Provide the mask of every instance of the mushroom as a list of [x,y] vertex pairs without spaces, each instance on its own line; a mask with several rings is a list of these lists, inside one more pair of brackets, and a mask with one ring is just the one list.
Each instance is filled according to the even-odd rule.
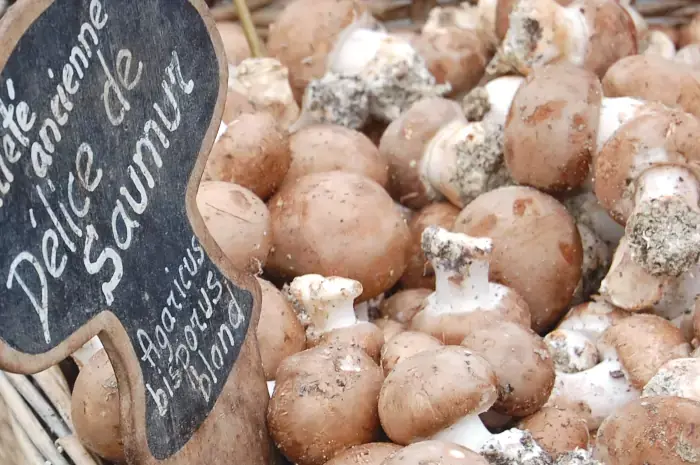
[[513,428],[497,435],[493,435],[482,447],[481,453],[491,465],[548,465],[552,464],[552,459],[546,451],[537,443],[529,432]]
[[262,290],[262,300],[260,316],[256,332],[263,370],[267,381],[270,394],[274,389],[274,382],[277,369],[283,359],[306,348],[306,338],[304,329],[291,306],[283,294],[271,283],[261,278],[257,278]]
[[409,324],[415,315],[419,312],[424,301],[433,291],[432,289],[418,288],[412,289],[400,290],[383,302],[380,308],[381,314],[386,317],[402,324]]
[[363,14],[367,7],[366,2],[358,0],[296,0],[287,4],[270,26],[267,47],[268,53],[279,60],[289,71],[289,80],[297,100],[301,100],[304,90],[309,82],[324,75],[328,55],[334,43],[343,30]]
[[340,452],[352,446],[371,442],[377,437],[379,426],[377,402],[383,379],[382,371],[364,351],[354,347],[328,345],[305,350],[287,358],[281,363],[277,372],[276,388],[270,400],[267,413],[267,424],[272,438],[279,449],[291,462],[300,465],[322,465]]
[[583,449],[577,449],[561,456],[556,460],[555,465],[607,465],[594,459],[590,451]]
[[291,162],[291,157],[288,136],[277,123],[274,116],[266,112],[240,114],[236,119],[227,124],[226,130],[213,147],[206,164],[205,173],[207,180],[220,181],[235,183],[250,190],[263,200],[267,200],[276,190],[283,181]]
[[651,30],[648,34],[643,52],[644,55],[648,55],[652,54],[670,60],[674,60],[676,53],[676,48],[674,43],[670,37],[663,32],[656,30]]
[[700,43],[700,14],[695,14],[689,23],[682,26],[679,31],[679,37],[678,39],[680,48],[691,44]]
[[642,391],[641,397],[662,396],[672,396],[681,397],[697,401],[700,401],[700,359],[696,358],[677,358],[668,361],[660,367],[651,379],[647,382]]
[[349,345],[358,347],[365,351],[374,361],[378,362],[381,349],[384,343],[384,336],[382,331],[371,322],[357,320],[352,301],[362,293],[362,285],[357,281],[340,277],[325,277],[314,274],[299,276],[293,280],[288,289],[288,297],[295,305],[302,321],[306,327],[307,346],[312,347],[320,344],[327,345]]
[[385,344],[395,336],[406,330],[405,325],[394,320],[387,318],[380,318],[372,321],[373,324],[381,329],[384,335],[384,342]]
[[425,440],[427,441],[416,442],[403,448],[389,456],[381,465],[488,465],[487,461],[476,453],[466,448],[456,444],[448,442],[436,440]]
[[389,443],[376,442],[354,446],[337,454],[329,461],[324,465],[382,465],[385,459],[402,448],[400,446]]
[[681,63],[694,69],[700,71],[700,43],[695,44],[690,44],[680,49],[675,55],[673,59],[676,63]]
[[697,427],[697,420],[700,415],[700,403],[692,400],[676,397],[659,396],[644,398],[631,402],[617,410],[605,420],[598,431],[594,457],[607,465],[636,465],[641,463],[671,465],[686,465],[697,461],[700,448],[700,431]]
[[439,348],[443,345],[439,340],[425,333],[410,331],[405,331],[398,334],[386,342],[382,348],[381,353],[381,365],[385,376],[389,374],[398,363],[418,353],[428,350]]
[[196,199],[198,209],[208,230],[226,257],[236,268],[253,273],[259,272],[265,264],[272,245],[270,215],[266,206],[254,193],[239,185],[227,182],[215,181],[205,181],[200,184]]
[[602,81],[605,96],[612,97],[628,96],[651,101],[655,101],[671,107],[678,107],[696,116],[700,116],[700,72],[685,64],[656,55],[636,55],[621,59],[608,70]]
[[613,249],[592,230],[587,226],[581,222],[577,222],[577,228],[581,239],[583,252],[582,271],[582,275],[571,302],[573,304],[578,304],[584,302],[599,289],[601,282],[608,270],[612,257]]
[[700,121],[688,113],[669,109],[658,109],[652,112],[638,116],[622,125],[600,151],[596,160],[595,192],[600,202],[617,221],[625,225],[625,235],[616,250],[610,270],[601,285],[600,293],[613,304],[629,310],[637,310],[657,304],[663,293],[663,288],[670,277],[677,277],[695,265],[700,257],[700,209],[697,204],[700,193],[694,160],[700,159],[700,150],[695,143],[695,134],[700,133]]
[[532,317],[532,329],[539,333],[548,329],[559,319],[571,300],[582,273],[581,268],[583,257],[580,237],[574,221],[564,206],[552,197],[529,187],[519,186],[509,186],[500,188],[481,195],[462,211],[455,222],[454,231],[477,237],[489,237],[494,245],[490,258],[490,279],[514,290],[526,301]]
[[[479,0],[478,4],[481,9],[483,4],[488,5],[492,10],[491,16],[494,18],[494,30],[496,34],[496,44],[500,43],[504,39],[509,28],[509,17],[517,0]],[[571,4],[574,0],[556,0],[559,5],[566,6]]]
[[[228,124],[237,119],[239,115],[246,113],[256,113],[255,109],[246,96],[234,90],[228,89],[221,122],[219,132],[217,135],[216,143],[219,141],[228,128]],[[204,177],[209,176],[205,172]]]
[[578,0],[565,7],[552,0],[520,0],[514,4],[509,17],[509,26],[503,41],[491,63],[487,67],[487,74],[502,74],[514,71],[526,75],[536,68],[555,62],[567,62],[589,70],[601,77],[613,63],[621,58],[637,53],[637,40],[634,21],[624,7],[616,0]]
[[456,94],[470,90],[479,83],[491,54],[491,44],[481,29],[481,19],[477,8],[466,3],[456,6],[438,6],[432,9],[419,35],[412,43],[427,63],[429,69],[438,82],[450,84],[452,94]]
[[222,40],[225,54],[229,64],[235,65],[251,56],[251,52],[242,27],[237,22],[223,21],[218,21],[216,26]]
[[287,129],[298,118],[300,109],[295,99],[289,83],[289,72],[277,59],[264,57],[265,58],[251,58],[244,60],[235,67],[231,67],[229,71],[228,87],[246,96],[256,111],[266,111],[272,114],[277,122],[282,128]]
[[332,171],[338,170],[357,173],[375,181],[385,188],[388,182],[388,164],[381,156],[376,146],[362,133],[339,125],[323,124],[304,127],[290,136],[291,163],[283,184],[293,183],[298,179],[308,174]]
[[588,448],[590,436],[586,421],[571,410],[567,410],[550,407],[546,407],[519,422],[518,428],[530,432],[537,443],[556,460],[565,455],[574,452],[579,448],[584,450]]
[[381,137],[379,148],[381,154],[389,164],[389,177],[388,192],[398,201],[405,206],[415,209],[419,209],[429,204],[437,197],[437,193],[422,181],[420,166],[425,147],[440,129],[449,122],[464,117],[459,104],[451,100],[440,98],[432,98],[422,100],[414,104],[397,119],[391,123]]
[[[609,216],[606,209],[601,206],[593,192],[587,188],[563,199],[563,203],[575,219],[580,233],[583,226],[593,233],[602,240],[609,246],[615,247],[624,235],[624,228]],[[604,108],[607,102],[614,101],[620,99],[609,99],[603,98],[603,104]],[[603,117],[611,113],[604,110]]]
[[597,341],[601,362],[589,369],[576,373],[557,372],[555,385],[547,405],[563,408],[571,408],[586,417],[589,429],[593,430],[597,428],[605,417],[611,414],[614,410],[639,397],[640,391],[662,365],[667,361],[674,358],[688,357],[690,348],[679,329],[664,319],[654,315],[635,314],[618,321],[608,328]]
[[111,364],[105,350],[101,349],[93,355],[88,364],[81,369],[75,381],[71,398],[71,415],[76,434],[81,443],[90,450],[103,458],[116,462],[126,462],[123,440],[120,425],[120,397],[116,377]]
[[439,202],[428,205],[413,215],[408,224],[413,239],[407,251],[407,268],[399,282],[403,288],[420,288],[435,289],[435,272],[423,253],[421,246],[421,238],[423,231],[427,226],[434,225],[450,230],[453,226],[455,220],[459,213],[459,209],[447,202]]
[[422,308],[413,318],[410,325],[412,329],[430,334],[446,344],[458,345],[480,320],[493,319],[502,319],[515,322],[526,327],[530,327],[530,317],[527,305],[515,291],[505,286],[488,281],[489,261],[492,249],[492,241],[487,238],[477,238],[458,233],[452,233],[433,225],[424,230],[422,238],[423,251],[432,264],[436,274],[436,291],[426,298]]
[[461,344],[484,358],[492,367],[498,379],[498,399],[492,408],[497,413],[518,417],[525,417],[538,411],[548,400],[555,380],[554,364],[543,340],[527,326],[522,326],[509,321],[482,320],[474,322]]
[[360,302],[375,297],[392,287],[400,278],[406,267],[406,250],[410,242],[410,232],[393,201],[380,185],[369,179],[354,173],[334,171],[307,175],[279,190],[269,202],[274,246],[271,252],[266,270],[274,274],[284,276],[299,276],[307,274],[335,275],[357,280],[362,284],[363,291]]

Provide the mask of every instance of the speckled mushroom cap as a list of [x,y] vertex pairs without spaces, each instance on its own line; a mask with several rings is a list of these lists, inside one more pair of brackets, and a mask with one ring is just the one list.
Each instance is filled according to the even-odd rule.
[[329,124],[315,124],[302,128],[290,136],[291,163],[283,184],[293,182],[307,174],[339,170],[361,174],[373,180],[385,188],[388,181],[388,164],[380,155],[378,149],[367,136],[360,132],[342,126]]
[[664,364],[644,387],[642,393],[642,397],[653,396],[676,396],[691,399],[696,401],[700,401],[700,358],[691,357],[693,358],[679,358],[670,360]]
[[[505,36],[509,26],[509,16],[515,4],[519,0],[497,0],[496,16],[496,20],[495,24],[496,28],[496,33],[499,40],[502,41]],[[566,6],[575,0],[556,0],[559,5]]]
[[297,0],[289,3],[270,26],[267,47],[269,55],[276,58],[289,69],[290,83],[298,101],[300,101],[307,84],[314,79],[322,77],[326,70],[326,59],[340,33],[366,11],[366,2],[358,0]]
[[383,301],[380,307],[380,311],[382,315],[403,324],[408,324],[415,315],[420,309],[425,299],[433,292],[431,289],[418,288],[416,289],[408,289],[399,291],[387,299]]
[[283,181],[291,162],[291,157],[288,136],[277,123],[271,114],[264,112],[242,113],[229,123],[226,131],[212,149],[205,168],[208,178],[215,181],[224,181],[238,184],[250,190],[263,200],[267,200]]
[[629,381],[636,389],[641,389],[667,361],[677,358],[689,357],[690,351],[690,346],[686,341],[680,329],[675,326],[670,322],[656,315],[644,314],[634,314],[615,323],[601,336],[599,343],[605,346],[614,348],[625,371],[629,376]]
[[237,22],[229,21],[217,21],[216,26],[223,42],[224,50],[228,63],[235,65],[251,56],[251,52],[242,27]]
[[232,183],[216,181],[205,181],[200,184],[196,199],[198,209],[208,230],[222,251],[235,267],[255,274],[265,265],[272,244],[271,235],[271,221],[270,214],[266,206],[254,193],[243,187]]
[[700,179],[700,144],[697,143],[700,132],[700,120],[683,111],[659,108],[648,114],[641,115],[627,122],[616,131],[596,157],[595,170],[595,193],[600,203],[616,221],[624,225],[631,213],[634,206],[634,182],[643,171],[655,165],[668,164],[681,165],[690,170]]
[[435,289],[435,275],[431,264],[425,257],[421,245],[421,236],[426,226],[435,225],[451,230],[460,210],[449,202],[439,202],[428,205],[413,215],[409,223],[412,240],[407,252],[408,267],[399,281],[404,288],[424,288]]
[[382,465],[387,457],[401,449],[401,446],[390,443],[377,442],[354,446],[339,453],[324,465]]
[[602,81],[604,92],[607,97],[617,97],[628,96],[661,103],[671,107],[678,107],[696,116],[700,116],[700,71],[682,63],[675,62],[654,54],[629,56],[620,60],[609,68]]
[[534,413],[546,403],[554,385],[555,377],[554,365],[544,340],[529,328],[507,321],[482,320],[479,324],[474,325],[469,333],[462,342],[463,346],[482,356],[492,367],[498,379],[499,398],[492,408],[499,413],[512,416],[523,417]]
[[447,346],[437,349],[421,352],[404,360],[394,368],[384,381],[379,398],[379,413],[382,426],[387,435],[393,442],[404,445],[432,436],[467,415],[480,413],[487,410],[497,399],[497,378],[489,363],[482,357],[463,347],[455,346]]
[[512,177],[516,182],[551,191],[563,191],[580,186],[588,178],[589,168],[596,145],[600,109],[603,95],[600,83],[594,73],[567,63],[562,63],[535,69],[527,77],[516,93],[508,115],[505,130],[504,155],[506,165]]
[[377,436],[379,425],[377,410],[377,401],[383,378],[381,370],[366,353],[357,348],[345,346],[321,346],[291,355],[281,363],[277,373],[276,386],[268,407],[267,424],[272,438],[282,453],[291,461],[300,465],[321,465],[346,448],[373,441]]
[[437,339],[427,334],[413,331],[405,331],[398,334],[386,342],[382,348],[381,353],[381,366],[386,377],[398,363],[418,353],[428,350],[436,349],[442,346],[442,343]]
[[339,328],[323,333],[320,337],[318,341],[308,341],[308,346],[321,345],[347,345],[360,348],[366,352],[377,364],[379,364],[381,352],[385,340],[383,331],[377,326],[372,323],[362,321],[351,326]]
[[[256,113],[255,109],[246,96],[236,91],[229,88],[227,92],[227,96],[224,107],[224,111],[222,117],[222,123],[227,124],[236,119],[240,114],[247,113]],[[209,179],[209,175],[205,172],[203,175],[203,180]]]
[[283,359],[306,348],[306,340],[305,331],[291,305],[282,293],[271,283],[261,278],[257,278],[262,290],[262,296],[261,311],[256,333],[265,376],[268,381],[274,380],[277,369]]
[[591,339],[597,339],[610,325],[631,315],[631,313],[614,306],[601,299],[599,300],[593,300],[575,306],[570,309],[558,324],[557,328],[570,330],[582,333]]
[[405,447],[389,456],[381,465],[487,465],[490,463],[478,454],[462,446],[448,442],[432,440],[415,443]]
[[420,175],[420,161],[427,145],[441,127],[453,120],[464,118],[460,105],[454,101],[436,97],[418,101],[388,126],[381,138],[379,146],[380,152],[389,164],[389,179],[388,190],[392,197],[404,205],[414,209],[419,209],[429,204],[436,193],[427,191]]
[[529,431],[537,443],[555,459],[578,448],[587,449],[590,437],[588,427],[585,419],[579,416],[574,411],[553,407],[545,407],[521,421],[517,428]]
[[697,425],[700,414],[700,403],[692,400],[676,397],[659,396],[639,399],[631,402],[617,410],[604,421],[598,431],[594,453],[594,457],[607,465],[638,465],[642,464],[687,465],[697,462],[700,449],[700,429]]
[[490,237],[493,241],[493,251],[490,262],[490,279],[512,288],[520,294],[527,303],[532,317],[532,328],[539,333],[551,327],[560,317],[566,308],[580,279],[583,254],[580,237],[575,222],[564,206],[552,197],[529,187],[508,186],[480,195],[462,211],[455,222],[454,231],[477,237]]
[[341,276],[356,280],[362,284],[363,292],[359,299],[365,300],[375,297],[393,286],[404,272],[406,265],[406,252],[410,239],[409,230],[395,204],[381,186],[369,179],[357,174],[337,171],[307,175],[281,189],[269,202],[272,226],[273,246],[268,262],[267,270],[277,275],[292,277],[307,274],[319,274],[325,276]]

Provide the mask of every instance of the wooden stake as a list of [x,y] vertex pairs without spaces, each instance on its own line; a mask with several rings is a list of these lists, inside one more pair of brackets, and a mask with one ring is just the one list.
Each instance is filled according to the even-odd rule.
[[253,58],[257,58],[264,57],[265,55],[260,39],[257,34],[246,0],[233,0],[237,9],[244,32],[246,38]]

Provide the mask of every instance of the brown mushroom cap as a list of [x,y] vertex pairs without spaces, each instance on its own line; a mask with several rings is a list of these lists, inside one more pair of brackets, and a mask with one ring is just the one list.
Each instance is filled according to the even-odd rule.
[[363,288],[362,301],[377,296],[394,285],[405,270],[406,264],[405,252],[410,240],[408,228],[395,204],[381,186],[369,179],[354,173],[334,171],[304,176],[295,183],[285,186],[269,201],[274,242],[274,246],[268,262],[268,270],[282,276],[298,276],[306,274],[319,274],[325,276],[342,276],[359,281]]
[[421,208],[429,204],[431,199],[420,177],[420,163],[426,146],[442,126],[456,119],[464,118],[460,105],[454,101],[436,97],[418,101],[388,126],[380,141],[379,148],[381,154],[389,162],[389,181],[388,190],[392,197],[402,204],[415,209]]
[[268,407],[267,422],[271,436],[282,453],[292,462],[301,465],[321,465],[346,448],[370,442],[377,436],[379,425],[377,401],[383,378],[382,371],[365,352],[357,348],[345,346],[320,346],[290,356],[281,363],[277,373],[276,386]]
[[265,204],[254,194],[246,188],[232,183],[216,181],[205,181],[200,184],[196,199],[198,209],[208,230],[220,248],[232,264],[239,269],[256,273],[265,265],[272,244],[270,214]]
[[71,399],[71,413],[76,434],[82,444],[89,449],[105,459],[117,462],[122,462],[126,460],[120,425],[120,397],[116,378],[111,364],[105,350],[101,349],[92,356],[90,360],[81,370],[75,382]]
[[262,290],[262,300],[260,317],[256,331],[263,369],[267,380],[270,381],[274,380],[277,369],[283,359],[306,348],[306,340],[305,331],[291,305],[282,293],[271,283],[261,278],[257,278]]
[[405,325],[389,318],[379,318],[381,319],[372,320],[374,324],[381,329],[384,335],[384,342],[385,344],[395,336],[406,330]]
[[228,63],[235,65],[246,59],[251,57],[251,51],[242,28],[238,23],[229,21],[218,21],[216,25],[223,43],[225,53]]
[[436,349],[442,346],[442,343],[437,339],[427,334],[413,331],[405,331],[398,334],[383,345],[381,353],[381,366],[386,377],[398,363],[418,353],[428,350]]
[[422,288],[435,289],[435,277],[433,267],[426,259],[421,246],[421,235],[427,226],[434,225],[451,230],[460,211],[458,208],[447,202],[440,202],[428,205],[412,216],[409,225],[412,237],[412,242],[407,252],[408,262],[407,268],[400,280],[401,285],[405,288]]
[[417,288],[398,291],[398,292],[382,302],[380,309],[382,315],[403,324],[408,324],[412,319],[420,310],[424,301],[433,291],[429,289]]
[[458,345],[463,341],[464,337],[472,332],[474,328],[479,327],[493,320],[514,322],[514,324],[529,328],[532,324],[531,315],[527,303],[517,292],[509,288],[504,288],[500,300],[496,306],[485,308],[475,308],[471,311],[458,313],[445,313],[437,315],[433,315],[421,309],[413,318],[409,326],[412,330],[424,332],[433,336],[447,345]]
[[[509,16],[514,6],[518,0],[497,0],[496,17],[496,22],[495,22],[497,38],[501,41],[504,39],[509,26]],[[556,0],[559,5],[566,6],[573,2],[575,0]]]
[[586,420],[570,410],[560,409],[553,407],[545,407],[521,421],[518,428],[529,431],[538,444],[555,459],[577,448],[588,449],[590,435],[587,425]]
[[354,446],[338,454],[332,459],[324,465],[382,465],[387,457],[401,449],[401,446],[392,443],[377,442]]
[[683,357],[690,357],[690,346],[686,341],[681,330],[668,321],[656,315],[644,314],[633,314],[628,317],[618,321],[605,331],[600,339],[600,343],[616,349],[621,364],[629,376],[629,381],[635,388],[640,389],[654,376],[660,367],[670,360]]
[[595,193],[600,203],[611,215],[614,219],[624,225],[632,211],[633,203],[627,200],[632,193],[627,191],[631,184],[648,162],[647,157],[642,156],[649,148],[665,150],[667,157],[667,162],[682,165],[694,172],[696,176],[700,176],[700,146],[697,142],[697,136],[700,132],[700,120],[680,110],[656,109],[651,113],[640,115],[621,126],[608,141],[596,157],[595,170]]
[[[222,122],[228,124],[235,120],[240,115],[246,113],[255,113],[255,109],[246,96],[234,90],[228,89],[227,96],[222,117]],[[206,172],[204,175],[208,180],[208,175]]]
[[567,63],[562,63],[534,69],[527,77],[516,93],[508,115],[505,130],[504,155],[507,168],[516,182],[551,191],[563,191],[580,186],[587,178],[594,151],[603,93],[600,83],[594,73]]
[[552,197],[531,188],[520,186],[508,186],[481,195],[462,211],[455,222],[454,231],[477,237],[490,237],[494,247],[490,263],[490,279],[503,284],[517,291],[527,303],[532,317],[532,328],[539,333],[551,327],[565,310],[580,279],[583,256],[581,241],[575,222],[564,206]]
[[481,324],[475,325],[464,339],[462,345],[482,356],[493,368],[499,383],[499,398],[492,408],[496,412],[508,415],[522,417],[532,414],[541,408],[547,401],[554,385],[555,374],[553,361],[543,340],[529,328],[507,321],[492,321],[481,320]]
[[481,413],[497,400],[497,378],[489,363],[482,357],[463,347],[447,346],[436,349],[421,352],[404,360],[393,369],[385,379],[379,398],[379,413],[383,429],[393,442],[405,445],[420,439],[430,437],[467,415]]
[[450,83],[452,95],[468,91],[478,84],[484,73],[487,62],[487,52],[476,30],[471,30],[453,26],[449,26],[437,33],[429,33],[424,32],[411,42],[425,61],[429,70],[439,84]]
[[641,464],[686,465],[697,462],[700,448],[700,429],[697,424],[700,413],[700,403],[679,397],[659,396],[638,399],[623,406],[605,419],[598,431],[593,457],[608,465],[636,465]]
[[669,60],[654,54],[649,55],[637,55],[624,58],[613,65],[607,72],[602,81],[604,93],[608,97],[619,97],[623,96],[634,97],[645,100],[658,102],[671,107],[678,107],[696,116],[700,116],[700,72],[687,65]]
[[269,55],[276,58],[289,69],[291,86],[299,102],[307,85],[312,80],[323,76],[326,70],[326,58],[332,49],[339,34],[366,10],[366,3],[358,0],[297,0],[289,3],[270,26],[267,47]]
[[[360,348],[364,351],[379,365],[381,350],[384,344],[384,332],[379,327],[372,323],[368,322],[359,322],[356,324],[348,327],[338,328],[322,334],[317,344],[320,345],[334,345],[336,346],[347,345]],[[310,346],[315,345],[312,341],[308,341]]]
[[435,440],[428,440],[414,443],[405,447],[388,457],[381,465],[489,465],[488,461],[475,452],[459,445],[453,443]]
[[229,124],[226,131],[212,149],[205,168],[209,178],[216,181],[233,182],[249,189],[264,200],[270,197],[282,182],[291,163],[291,158],[288,135],[280,127],[271,114],[264,112],[241,114]]
[[283,184],[293,182],[307,174],[332,171],[344,171],[357,173],[375,181],[385,188],[388,181],[388,163],[380,156],[378,148],[362,133],[342,126],[329,124],[314,124],[301,129],[290,137],[290,144],[292,161]]
[[692,44],[700,43],[700,14],[696,14],[690,22],[680,28],[679,33],[678,42],[679,48]]

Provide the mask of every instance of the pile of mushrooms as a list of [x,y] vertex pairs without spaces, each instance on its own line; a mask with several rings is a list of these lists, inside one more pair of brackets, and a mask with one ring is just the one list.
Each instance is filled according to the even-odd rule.
[[[235,267],[256,275],[263,294],[257,336],[269,397],[266,428],[281,454],[294,465],[684,465],[700,462],[700,300],[700,33],[700,18],[680,30],[651,27],[628,0],[486,0],[432,8],[420,31],[395,31],[372,16],[364,0],[290,0],[269,27],[266,58],[251,58],[237,24],[219,24],[230,66],[227,101],[220,130],[197,195],[197,204],[208,230]],[[109,460],[123,460],[114,376],[104,352],[91,351],[77,381],[73,415],[78,434],[87,447]]]

